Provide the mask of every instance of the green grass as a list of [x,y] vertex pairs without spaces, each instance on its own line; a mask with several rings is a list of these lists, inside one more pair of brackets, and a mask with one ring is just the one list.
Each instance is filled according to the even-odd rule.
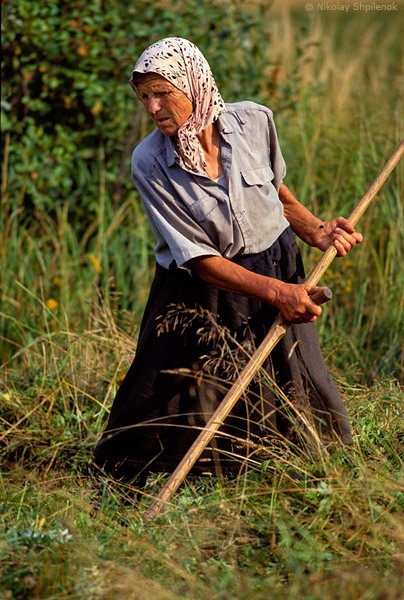
[[90,467],[92,449],[102,427],[111,399],[134,351],[133,338],[117,328],[109,310],[93,306],[92,326],[78,334],[66,329],[38,337],[18,353],[18,368],[4,369],[1,383],[3,468],[1,478],[1,588],[5,598],[70,598],[199,599],[216,598],[258,599],[263,598],[399,599],[403,582],[404,514],[404,453],[403,390],[394,378],[385,378],[369,386],[350,385],[342,375],[335,374],[350,411],[355,436],[353,447],[335,449],[331,452],[287,446],[280,448],[262,447],[252,471],[232,480],[189,478],[173,498],[163,515],[152,522],[142,522],[142,515],[165,480],[165,475],[151,477],[138,506],[127,504],[128,489],[108,486],[98,491]]
[[[7,173],[3,172],[1,291],[0,445],[2,460],[0,479],[0,598],[43,599],[244,600],[400,600],[404,583],[404,356],[404,271],[403,164],[396,169],[360,223],[366,241],[345,260],[336,260],[322,282],[334,291],[334,301],[325,307],[319,330],[327,362],[348,407],[354,432],[353,447],[315,452],[290,446],[281,449],[264,447],[252,471],[232,480],[188,478],[159,519],[146,523],[140,518],[166,479],[164,474],[151,477],[138,506],[127,504],[128,490],[106,486],[96,494],[91,465],[93,447],[105,424],[110,404],[135,352],[139,320],[152,276],[152,237],[135,191],[127,192],[118,208],[108,191],[105,159],[101,151],[95,172],[98,179],[97,218],[79,235],[71,224],[72,204],[63,203],[51,214],[38,208],[31,214],[23,211],[21,198],[7,198]],[[294,10],[272,11],[270,59],[263,98],[273,108],[289,172],[286,181],[303,201],[324,219],[339,214],[348,215],[393,151],[403,133],[402,73],[399,19],[387,14],[306,14],[298,3]],[[303,249],[308,269],[320,257],[316,250]]]
[[[383,382],[366,391],[352,390],[350,407],[357,434],[353,448],[325,455],[315,464],[306,456],[293,453],[272,456],[265,461],[262,472],[253,472],[232,481],[189,479],[161,518],[152,523],[142,523],[141,516],[162,480],[151,481],[138,508],[126,507],[118,490],[105,495],[100,513],[92,514],[92,480],[64,461],[64,465],[52,462],[53,452],[42,452],[42,468],[27,469],[29,459],[2,476],[2,590],[12,590],[15,598],[209,598],[284,598],[399,599],[403,584],[404,494],[400,480],[403,476],[403,429],[400,420],[403,394],[393,382]],[[297,482],[288,475],[290,465],[302,475]],[[65,440],[59,447],[68,457],[73,451]],[[49,406],[41,408],[50,421]]]

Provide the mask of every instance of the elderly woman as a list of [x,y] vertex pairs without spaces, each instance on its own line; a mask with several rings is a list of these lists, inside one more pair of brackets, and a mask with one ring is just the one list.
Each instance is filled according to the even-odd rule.
[[156,271],[141,325],[136,356],[116,396],[106,429],[95,449],[96,463],[109,475],[118,480],[144,482],[149,471],[173,471],[232,383],[268,330],[279,310],[292,325],[265,364],[265,372],[254,380],[247,397],[241,398],[225,424],[190,473],[236,474],[245,466],[257,464],[256,449],[275,439],[296,439],[307,434],[302,423],[327,441],[352,442],[346,409],[322,359],[314,322],[322,311],[310,298],[320,288],[305,286],[302,262],[294,236],[324,251],[333,243],[342,257],[363,238],[344,217],[324,223],[300,203],[283,182],[286,173],[271,110],[251,102],[224,104],[206,60],[195,45],[181,38],[166,38],[147,48],[136,63],[130,83],[157,128],[134,149],[132,160],[132,175],[156,238]]

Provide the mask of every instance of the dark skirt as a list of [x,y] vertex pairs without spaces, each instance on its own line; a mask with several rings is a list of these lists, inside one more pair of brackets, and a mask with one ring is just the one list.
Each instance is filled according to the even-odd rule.
[[[267,333],[277,313],[270,305],[232,293],[219,290],[183,269],[173,268],[167,271],[158,265],[142,321],[135,358],[116,395],[107,426],[95,449],[96,464],[116,479],[128,481],[148,472],[173,471],[216,408],[238,374]],[[276,440],[304,441],[307,436],[349,444],[352,440],[346,409],[324,362],[314,323],[290,325],[286,334],[274,349],[262,369],[193,468],[190,474],[236,474],[245,466],[258,464],[261,450]],[[271,248],[259,254],[236,256],[233,261],[251,271],[292,283],[302,283],[304,276],[302,260],[292,232],[289,227]]]

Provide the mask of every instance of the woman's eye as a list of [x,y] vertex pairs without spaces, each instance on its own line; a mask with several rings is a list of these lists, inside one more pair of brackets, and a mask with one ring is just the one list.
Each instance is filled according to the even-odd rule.
[[156,91],[156,92],[148,94],[149,93],[144,93],[139,95],[139,99],[143,102],[147,102],[149,99],[153,97],[158,98],[162,98],[167,96],[172,93],[170,92],[172,91]]

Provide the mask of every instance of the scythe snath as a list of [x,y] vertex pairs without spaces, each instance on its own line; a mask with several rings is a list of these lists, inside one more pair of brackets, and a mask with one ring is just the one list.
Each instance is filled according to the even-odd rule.
[[[143,516],[143,520],[149,520],[160,514],[213,437],[219,429],[270,353],[285,334],[289,326],[288,322],[279,314],[266,336],[221,402],[217,409],[169,478]],[[368,190],[348,217],[353,226],[355,226],[404,154],[404,139],[403,139]],[[329,267],[338,252],[334,246],[330,246],[306,278],[305,283],[314,287]],[[331,298],[329,290],[323,296],[311,297],[319,304]]]

